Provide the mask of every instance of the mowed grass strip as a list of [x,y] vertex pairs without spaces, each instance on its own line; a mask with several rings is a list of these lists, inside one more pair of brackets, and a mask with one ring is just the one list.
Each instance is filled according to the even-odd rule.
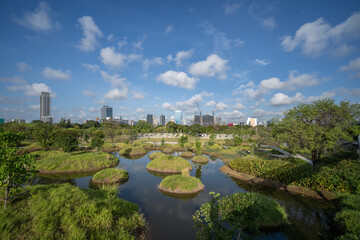
[[71,153],[71,154],[60,151],[55,150],[53,151],[37,151],[33,153],[41,156],[35,163],[35,168],[41,172],[39,173],[55,173],[78,172],[82,172],[98,170],[112,166],[116,165],[119,160],[114,156],[110,154],[102,152],[95,153],[87,151],[83,151]]

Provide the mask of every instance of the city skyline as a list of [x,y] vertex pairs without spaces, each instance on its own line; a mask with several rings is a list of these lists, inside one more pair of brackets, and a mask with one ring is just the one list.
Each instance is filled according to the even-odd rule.
[[62,117],[78,123],[101,116],[101,108],[105,105],[112,106],[114,118],[120,116],[124,119],[145,120],[148,113],[158,117],[163,113],[167,121],[175,120],[175,110],[181,110],[184,121],[191,122],[199,113],[198,104],[203,116],[212,114],[215,107],[215,118],[221,117],[223,122],[245,122],[248,117],[256,117],[259,122],[282,116],[282,112],[300,103],[306,103],[327,97],[340,101],[345,99],[354,102],[360,102],[360,2],[314,1],[285,2],[269,1],[210,1],[155,2],[81,1],[72,2],[54,1],[15,1],[5,0],[0,3],[0,106],[1,118],[35,120],[39,118],[41,92],[51,93],[51,115],[57,123]]

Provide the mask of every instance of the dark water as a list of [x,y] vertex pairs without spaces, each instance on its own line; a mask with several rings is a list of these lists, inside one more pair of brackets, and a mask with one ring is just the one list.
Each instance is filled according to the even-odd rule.
[[[264,229],[265,235],[259,239],[292,239],[296,240],[315,239],[334,239],[331,226],[334,212],[333,207],[326,202],[289,194],[282,191],[269,188],[256,186],[231,178],[220,172],[219,168],[223,165],[222,160],[215,158],[210,158],[210,162],[204,165],[193,163],[189,160],[193,167],[190,175],[199,178],[205,186],[204,190],[198,194],[186,197],[173,196],[162,192],[158,189],[158,186],[164,176],[157,174],[148,172],[145,167],[150,160],[148,156],[151,152],[146,155],[137,159],[128,159],[115,154],[120,160],[117,168],[126,169],[129,173],[129,180],[119,186],[119,191],[118,196],[139,205],[149,224],[151,237],[153,239],[195,239],[195,231],[193,224],[192,216],[201,205],[209,201],[209,192],[215,192],[225,196],[233,193],[246,191],[262,193],[276,200],[286,207],[291,223],[290,225],[271,229]],[[90,181],[94,173],[82,173],[82,174],[42,176],[37,178],[36,183],[43,184],[66,182],[76,185],[83,188],[94,188]]]

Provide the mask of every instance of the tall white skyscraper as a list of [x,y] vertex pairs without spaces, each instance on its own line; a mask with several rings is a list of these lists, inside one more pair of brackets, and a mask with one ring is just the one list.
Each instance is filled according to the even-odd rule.
[[175,113],[175,122],[176,124],[180,124],[181,126],[182,122],[182,112],[180,110],[176,110]]
[[49,122],[49,118],[51,123],[51,98],[50,93],[45,92],[41,92],[40,101],[40,120],[44,122]]
[[101,119],[105,119],[112,118],[113,116],[113,111],[112,107],[110,107],[106,105],[104,105],[102,109],[101,107]]

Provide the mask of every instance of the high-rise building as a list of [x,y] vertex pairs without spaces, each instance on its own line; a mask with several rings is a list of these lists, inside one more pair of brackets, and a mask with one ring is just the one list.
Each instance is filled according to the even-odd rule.
[[51,119],[51,98],[50,93],[45,92],[41,92],[40,101],[40,120],[44,122],[48,122],[48,119]]
[[210,115],[195,115],[194,118],[194,123],[197,124],[207,127],[206,126],[214,125],[214,116]]
[[153,125],[153,115],[151,114],[147,114],[146,120],[149,124],[150,122],[150,125]]
[[112,107],[110,107],[106,105],[104,105],[102,109],[101,107],[101,118],[102,120],[110,118],[111,120],[113,117],[113,111]]
[[248,118],[246,122],[246,124],[251,126],[254,127],[258,125],[257,122],[257,118]]
[[161,126],[165,126],[165,115],[161,114],[163,115],[160,115],[160,124]]
[[182,123],[182,112],[180,110],[176,110],[175,113],[175,123],[181,125]]
[[153,126],[155,126],[155,127],[159,125],[159,122],[157,117],[155,116],[153,116]]

